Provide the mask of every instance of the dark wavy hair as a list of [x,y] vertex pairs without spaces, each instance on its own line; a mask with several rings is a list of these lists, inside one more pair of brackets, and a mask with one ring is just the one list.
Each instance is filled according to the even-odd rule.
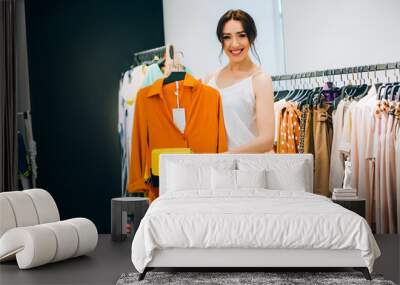
[[226,23],[231,20],[235,20],[241,22],[244,30],[249,40],[251,50],[260,64],[261,62],[255,47],[254,43],[257,36],[257,31],[255,23],[253,19],[249,14],[242,10],[238,9],[239,10],[229,10],[223,14],[218,23],[216,33],[217,37],[221,44],[221,51],[219,57],[221,57],[223,50],[223,29]]

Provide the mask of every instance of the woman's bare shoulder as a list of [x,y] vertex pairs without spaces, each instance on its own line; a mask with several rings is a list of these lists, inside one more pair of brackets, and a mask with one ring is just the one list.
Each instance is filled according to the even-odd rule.
[[253,78],[253,85],[254,91],[256,98],[262,98],[260,97],[266,98],[270,96],[273,96],[273,85],[271,76],[261,70],[261,71],[254,75]]
[[255,86],[260,86],[260,87],[264,86],[264,87],[272,84],[272,78],[270,74],[265,73],[262,69],[259,69],[254,73],[253,78],[253,82]]
[[265,80],[269,81],[267,80],[272,80],[272,79],[271,75],[265,72],[260,68],[258,68],[253,74],[253,78],[256,80],[261,80],[261,81]]

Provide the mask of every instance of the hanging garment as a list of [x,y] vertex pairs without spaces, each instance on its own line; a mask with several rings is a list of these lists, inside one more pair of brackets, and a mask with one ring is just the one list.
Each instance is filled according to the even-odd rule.
[[142,88],[145,80],[148,76],[150,68],[144,65],[139,65],[128,71],[124,73],[123,81],[123,85],[120,91],[122,97],[127,104],[130,105],[134,104],[136,99],[137,94],[140,88]]
[[322,106],[318,106],[314,108],[313,113],[313,127],[314,149],[315,166],[314,177],[314,193],[330,197],[329,184],[330,158],[330,153],[332,142],[332,120],[330,106],[327,104],[323,104]]
[[368,139],[367,144],[367,156],[370,163],[370,169],[372,173],[370,174],[371,178],[371,186],[372,190],[369,199],[371,203],[370,207],[372,212],[371,215],[371,227],[374,232],[378,232],[378,225],[380,220],[379,203],[379,183],[380,167],[379,158],[378,154],[380,153],[379,148],[379,136],[381,127],[380,116],[381,111],[380,108],[380,101],[375,101],[374,113],[371,119],[371,125],[373,132]]
[[366,199],[366,218],[369,224],[371,224],[372,207],[371,200],[373,188],[373,178],[372,163],[374,163],[371,159],[368,154],[370,146],[372,143],[374,132],[374,124],[372,124],[372,120],[376,103],[376,90],[375,86],[372,86],[367,95],[358,102],[352,114],[352,120],[354,127],[352,128],[351,145],[351,154],[352,170],[351,185],[358,190],[358,197]]
[[[334,149],[333,146],[333,142],[331,150],[332,151],[335,150],[335,162],[332,167],[332,159],[330,169],[333,170],[332,176],[329,177],[330,181],[330,191],[332,192],[334,188],[341,188],[343,184],[345,168],[345,161],[349,159],[352,151],[351,147],[353,128],[353,114],[354,110],[358,103],[356,100],[350,101],[343,100],[344,104],[342,105],[343,110],[339,110],[339,105],[337,110],[342,112],[337,114],[343,118],[338,118],[337,134],[335,136],[335,130],[333,130],[333,135],[336,139],[336,144]],[[352,163],[351,169],[354,170],[354,167]],[[331,153],[331,159],[334,154]]]
[[131,139],[133,123],[134,105],[137,93],[141,87],[141,86],[146,74],[146,66],[138,66],[133,69],[126,72],[124,74],[120,81],[118,97],[119,114],[118,119],[118,130],[120,139],[122,171],[121,176],[121,195],[125,197],[127,177],[129,170],[129,159],[131,152]]
[[300,138],[304,140],[303,145],[303,153],[314,153],[314,149],[313,128],[313,123],[312,116],[313,112],[312,110],[312,106],[306,104],[303,108],[303,112],[305,113],[304,130],[304,135]]
[[[320,194],[329,196],[329,192],[325,194],[326,184],[329,180],[329,189],[342,186],[344,175],[344,160],[349,157],[352,164],[351,181],[352,188],[357,189],[358,197],[366,199],[366,219],[375,233],[398,233],[400,226],[400,158],[399,127],[400,103],[394,104],[395,97],[389,93],[397,89],[392,89],[395,84],[377,84],[367,89],[362,86],[346,86],[341,92],[347,91],[345,96],[333,96],[323,88],[322,93],[324,100],[334,99],[332,106],[335,110],[332,115],[333,131],[333,141],[330,142],[332,130],[330,126],[330,112],[329,103],[318,107],[314,106],[321,103],[321,96],[315,96],[316,94],[299,104],[302,108],[300,120],[300,137],[299,152],[307,152],[307,139],[310,143],[308,148],[315,156],[314,173],[314,192]],[[294,90],[286,92],[290,95],[282,100],[303,101],[296,96],[304,94],[302,90]],[[284,109],[279,115],[278,124],[287,124]],[[315,104],[311,108],[310,124],[307,121],[308,105],[311,101]],[[284,134],[280,132],[277,137],[277,141],[287,140]],[[311,135],[307,133],[307,125],[311,126]],[[331,89],[339,94],[338,89]],[[276,104],[275,111],[280,108]]]
[[[351,113],[351,123],[352,121],[351,136],[350,159],[352,168],[351,175],[350,183],[352,188],[357,190],[357,196],[361,197],[360,193],[366,190],[358,188],[359,183],[359,179],[358,175],[354,175],[359,173],[359,156],[361,155],[361,151],[363,147],[362,143],[359,140],[359,133],[361,132],[360,128],[362,116],[362,109],[360,108],[363,104],[360,99],[353,109]],[[361,98],[364,99],[365,97]]]
[[128,178],[128,161],[127,152],[126,154],[127,149],[125,145],[126,139],[125,128],[121,127],[119,131],[120,144],[121,148],[121,197],[125,197]]
[[[129,171],[131,154],[132,132],[134,119],[135,101],[139,90],[152,84],[159,79],[165,77],[158,63],[154,63],[148,66],[143,64],[135,67],[133,69],[126,71],[120,81],[119,96],[119,111],[118,128],[120,137],[122,170],[121,179],[121,195],[125,196],[127,184],[127,180]],[[146,172],[144,175],[145,180],[150,177],[150,173]],[[188,70],[186,66],[184,70]]]
[[274,117],[275,125],[274,144],[274,151],[277,152],[278,142],[280,135],[280,126],[282,110],[286,105],[287,101],[286,102],[285,98],[274,103]]
[[253,87],[253,75],[241,80],[233,85],[223,88],[219,88],[216,83],[216,78],[219,73],[218,71],[210,80],[208,84],[219,91],[221,95],[224,114],[224,119],[228,142],[228,147],[229,149],[244,145],[257,137],[258,133],[256,122],[256,112],[255,110],[256,106],[255,93]]
[[126,136],[126,126],[125,113],[127,116],[127,113],[120,110],[123,110],[123,104],[121,107],[121,101],[119,102],[120,118],[124,119],[124,120],[120,122],[119,120],[118,125],[118,130],[120,142],[121,152],[121,197],[125,197],[127,179],[128,173],[127,152],[128,148],[126,144],[127,139]]
[[[125,146],[127,150],[127,157],[130,157],[131,152],[130,147],[131,138],[133,125],[133,118],[135,102],[137,94],[141,87],[143,82],[147,75],[147,68],[141,65],[136,67],[132,70],[125,73],[121,83],[120,92],[120,117],[119,121],[121,126],[125,128]],[[129,170],[129,164],[128,167]]]
[[216,90],[205,85],[187,73],[184,79],[179,82],[179,95],[180,107],[185,109],[186,127],[182,134],[173,122],[172,111],[176,106],[175,83],[163,85],[163,79],[159,79],[152,85],[141,89],[137,97],[135,113],[132,144],[131,167],[129,172],[128,187],[129,192],[148,190],[143,178],[145,169],[151,168],[151,151],[156,148],[169,148],[173,147],[184,148],[191,148],[194,153],[218,153],[227,151],[227,145],[221,99],[219,94]]
[[344,106],[343,124],[342,128],[341,135],[339,138],[337,149],[339,150],[339,152],[343,153],[346,158],[350,155],[351,149],[351,145],[352,123],[352,113],[354,109],[358,102],[354,100],[350,102]]
[[31,188],[29,178],[31,174],[31,168],[29,159],[29,155],[27,154],[23,136],[22,135],[18,130],[17,136],[18,142],[18,177],[22,187],[22,189],[27,189]]
[[306,118],[307,114],[306,113],[305,107],[304,105],[301,111],[300,126],[300,136],[299,149],[299,153],[304,153],[304,148],[305,134],[306,122]]
[[396,200],[394,196],[395,190],[388,188],[387,181],[387,175],[390,175],[391,170],[386,161],[386,143],[389,124],[393,121],[389,116],[389,103],[385,99],[377,102],[374,116],[375,118],[375,125],[373,157],[375,158],[374,179],[374,198],[372,208],[374,209],[372,222],[375,222],[376,233],[396,233],[397,222],[396,211]]
[[395,144],[396,174],[396,187],[397,207],[397,226],[398,234],[400,231],[400,103],[397,103],[395,111],[396,122],[395,131]]
[[38,175],[36,159],[37,153],[37,149],[36,142],[33,137],[32,122],[32,118],[30,112],[28,111],[29,112],[24,112],[24,116],[25,136],[27,143],[27,148],[29,155],[31,169],[32,173],[31,178],[32,176],[32,187],[36,189],[36,182]]
[[276,110],[274,106],[274,112],[275,110],[279,111],[278,115],[276,119],[276,125],[277,129],[275,131],[276,141],[274,151],[276,153],[280,153],[281,146],[282,144],[283,136],[281,132],[282,124],[283,120],[283,116],[285,109],[288,104],[289,103],[285,101],[278,105]]
[[380,175],[378,178],[379,186],[378,185],[379,193],[378,191],[379,199],[378,209],[380,213],[379,216],[380,219],[378,224],[377,233],[382,233],[389,232],[392,225],[391,220],[391,215],[388,200],[390,198],[387,194],[386,183],[386,178],[387,172],[385,158],[386,136],[387,129],[388,125],[388,121],[389,117],[387,112],[389,107],[387,100],[382,100],[381,104],[380,115],[380,120],[381,126],[379,136],[378,138],[379,142],[379,150],[378,159],[379,163]]
[[332,193],[334,188],[341,188],[343,183],[344,175],[344,164],[345,158],[343,153],[339,149],[339,145],[344,127],[344,119],[345,109],[349,110],[348,109],[348,105],[351,103],[347,100],[343,100],[338,104],[337,108],[332,116],[333,128],[333,135],[331,151],[331,158],[329,180],[329,189]]
[[393,155],[395,152],[395,127],[396,119],[394,115],[395,107],[394,102],[390,102],[389,106],[388,115],[385,138],[384,153],[383,160],[385,164],[386,175],[383,177],[384,181],[384,187],[386,194],[386,199],[388,208],[389,222],[389,233],[397,233],[397,213],[396,190],[396,171],[395,158]]
[[164,75],[159,66],[157,63],[156,63],[149,65],[147,68],[146,75],[143,80],[141,86],[142,88],[145,87],[152,85],[154,82],[163,77],[164,77]]
[[288,102],[285,108],[282,109],[282,113],[283,113],[280,125],[280,138],[279,144],[277,147],[277,153],[298,153],[300,140],[300,124],[301,112],[297,108],[296,104]]
[[306,129],[306,114],[304,111],[304,107],[302,110],[301,108],[300,126],[300,134],[299,149],[299,153],[304,153],[304,140]]

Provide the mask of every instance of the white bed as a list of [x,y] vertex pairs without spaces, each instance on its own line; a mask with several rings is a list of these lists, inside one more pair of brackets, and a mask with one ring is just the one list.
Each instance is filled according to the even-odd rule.
[[[160,197],[153,202],[142,221],[132,243],[132,262],[143,278],[147,271],[156,267],[340,267],[354,267],[362,270],[366,278],[370,277],[374,261],[381,253],[365,219],[319,195],[312,194],[313,176],[313,159],[311,155],[233,154],[222,154],[184,155],[161,155],[160,166]],[[254,179],[246,182],[246,172],[250,176],[265,169],[269,172],[265,179],[270,183],[263,188],[257,187],[238,188],[237,184],[233,189],[224,179],[216,190],[215,177],[231,171],[232,167],[243,172],[235,174],[235,183],[239,183],[239,176],[243,175],[241,185],[253,185]],[[212,187],[208,187],[207,174],[203,170],[210,166],[219,169],[214,173]],[[190,169],[204,169],[191,178]],[[184,188],[187,184],[194,185],[188,189]]]

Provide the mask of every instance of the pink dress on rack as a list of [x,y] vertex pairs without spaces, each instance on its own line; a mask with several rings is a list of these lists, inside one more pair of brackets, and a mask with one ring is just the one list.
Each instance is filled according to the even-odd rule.
[[380,205],[380,197],[379,193],[380,185],[380,176],[381,172],[380,163],[380,135],[382,126],[381,122],[382,120],[381,118],[380,101],[377,101],[376,106],[374,112],[374,117],[373,121],[374,127],[374,133],[372,139],[371,148],[371,152],[369,156],[372,160],[373,176],[373,190],[370,199],[372,203],[372,225],[374,230],[378,233],[382,232],[381,230]]
[[386,135],[388,122],[389,117],[387,112],[389,107],[386,100],[383,100],[378,103],[377,116],[379,125],[377,138],[376,161],[375,173],[376,185],[376,190],[375,194],[376,200],[376,231],[378,233],[390,233],[393,231],[393,227],[391,227],[391,217],[392,215],[390,207],[391,207],[391,199],[386,190],[386,178],[387,172],[385,158]]
[[373,85],[366,96],[359,100],[352,113],[352,119],[353,125],[351,139],[351,150],[352,172],[352,187],[357,189],[358,197],[366,199],[366,218],[370,225],[371,223],[371,202],[370,195],[372,191],[371,187],[372,175],[370,168],[371,161],[368,158],[368,147],[370,143],[369,141],[373,139],[374,131],[373,124],[371,124],[371,119],[373,119],[374,109],[376,105],[376,89]]

